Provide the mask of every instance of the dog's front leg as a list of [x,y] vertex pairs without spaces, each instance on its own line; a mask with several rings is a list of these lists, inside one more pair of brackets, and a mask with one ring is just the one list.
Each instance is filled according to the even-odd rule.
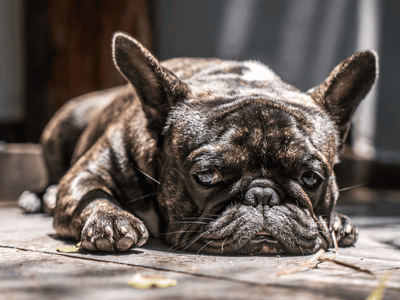
[[107,167],[114,164],[107,162],[110,158],[105,151],[96,151],[92,149],[72,167],[60,182],[57,195],[57,202],[54,214],[54,226],[58,234],[63,237],[74,238],[82,241],[82,247],[91,251],[125,251],[133,246],[140,246],[145,243],[149,235],[146,228],[142,222],[128,211],[123,210],[113,194],[117,190],[115,179]]

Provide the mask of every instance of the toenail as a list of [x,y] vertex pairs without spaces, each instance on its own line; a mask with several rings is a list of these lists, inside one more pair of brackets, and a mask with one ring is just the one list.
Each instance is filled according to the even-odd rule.
[[126,234],[128,231],[125,226],[121,226],[120,231],[122,234]]
[[113,234],[112,233],[112,229],[108,224],[105,228],[105,232],[109,235]]

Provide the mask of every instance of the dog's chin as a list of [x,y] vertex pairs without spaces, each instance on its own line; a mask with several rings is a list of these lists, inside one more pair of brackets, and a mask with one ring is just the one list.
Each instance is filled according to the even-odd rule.
[[[256,255],[272,255],[283,254],[287,252],[284,246],[270,234],[264,230],[260,230],[254,237],[249,240],[245,241],[239,241],[235,243],[229,244],[224,247],[224,242],[221,240],[206,240],[204,241],[210,244],[213,244],[213,247],[216,247],[216,251],[220,251],[220,254],[233,254]],[[225,243],[226,245],[226,239],[224,239]]]
[[196,241],[186,248],[188,250],[202,254],[233,255],[268,255],[287,254],[302,255],[315,253],[322,248],[326,249],[328,245],[327,241],[319,234],[320,230],[318,226],[310,216],[304,209],[290,204],[272,208],[265,210],[261,210],[254,207],[242,205],[234,205],[229,207],[216,219],[203,228],[200,235],[189,240]]
[[226,245],[226,240],[204,239],[204,240],[191,248],[192,251],[201,254],[224,255],[274,255],[287,253],[283,245],[276,241],[255,239],[250,240],[240,247],[236,247],[231,245]]
[[244,247],[246,252],[252,254],[271,255],[282,254],[286,252],[286,251],[282,244],[266,231],[262,230],[256,234],[254,238],[250,240],[247,247]]
[[248,245],[243,248],[243,252],[244,254],[265,255],[273,255],[282,254],[286,253],[286,251],[282,244],[278,242],[274,243],[272,243],[268,241],[251,240],[248,244]]

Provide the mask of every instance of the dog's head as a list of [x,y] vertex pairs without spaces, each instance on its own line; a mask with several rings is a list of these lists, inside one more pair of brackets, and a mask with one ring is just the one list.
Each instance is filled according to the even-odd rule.
[[159,144],[163,154],[158,200],[159,210],[162,216],[162,226],[160,235],[177,249],[185,249],[207,253],[261,253],[270,254],[285,253],[298,254],[313,253],[332,244],[328,229],[331,213],[338,196],[338,192],[333,169],[349,129],[351,116],[374,82],[376,75],[376,55],[369,51],[357,53],[337,66],[322,84],[306,93],[302,93],[293,87],[284,83],[266,67],[256,62],[227,62],[214,59],[177,59],[161,64],[135,40],[121,32],[114,36],[114,59],[119,70],[135,88],[141,100],[150,130],[159,134]]

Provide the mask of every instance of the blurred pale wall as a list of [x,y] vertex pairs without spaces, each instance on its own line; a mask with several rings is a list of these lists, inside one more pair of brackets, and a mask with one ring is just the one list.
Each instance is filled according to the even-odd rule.
[[305,91],[321,82],[336,64],[354,52],[356,47],[357,21],[357,1],[338,0],[334,1],[304,0],[287,0],[275,1],[253,0],[165,0],[156,2],[155,16],[159,55],[161,59],[179,56],[216,56],[227,59],[255,59],[267,64],[285,80]]
[[400,0],[358,0],[354,1],[340,0],[330,1],[308,0],[282,0],[278,1],[248,0],[163,0],[154,2],[154,8],[159,57],[163,59],[179,56],[216,56],[228,59],[255,59],[267,64],[284,80],[304,91],[320,83],[339,62],[358,51],[367,49],[376,50],[380,57],[380,77],[378,83],[360,108],[354,121],[355,125],[352,134],[352,142],[354,150],[359,157],[390,163],[400,163],[400,59],[400,37],[398,33],[400,26]]
[[381,8],[381,19],[379,50],[381,68],[379,78],[378,89],[377,122],[375,140],[375,144],[379,153],[379,158],[387,162],[399,162],[400,144],[400,36],[399,32],[400,24],[400,1],[392,0],[379,1]]
[[[110,72],[111,82],[93,85],[93,81],[107,79],[108,69],[102,66],[112,66],[111,55],[95,49],[108,48],[111,31],[122,30],[130,32],[143,40],[153,41],[153,50],[160,59],[181,56],[216,56],[228,59],[255,59],[266,63],[283,79],[304,91],[320,83],[337,63],[359,50],[376,49],[380,56],[380,79],[374,91],[364,103],[355,120],[356,126],[352,133],[354,149],[361,157],[391,163],[400,163],[400,102],[398,98],[400,91],[400,39],[398,35],[400,2],[396,0],[337,0],[333,1],[303,0],[139,0],[124,1],[98,0],[79,1],[75,0],[0,0],[0,64],[0,132],[4,122],[22,122],[29,137],[21,140],[36,141],[47,119],[59,105],[75,94],[75,89],[83,92],[107,86],[120,82],[117,73]],[[89,45],[84,49],[73,47],[75,54],[68,50],[68,36],[75,37]],[[66,69],[69,64],[64,55],[69,53],[75,64],[71,72]],[[80,75],[79,82],[74,81],[75,75],[68,77],[61,72]],[[107,31],[107,36],[98,38],[102,28]],[[92,75],[99,68],[105,71]],[[22,9],[26,15],[21,17]],[[25,102],[21,100],[27,94]]]

